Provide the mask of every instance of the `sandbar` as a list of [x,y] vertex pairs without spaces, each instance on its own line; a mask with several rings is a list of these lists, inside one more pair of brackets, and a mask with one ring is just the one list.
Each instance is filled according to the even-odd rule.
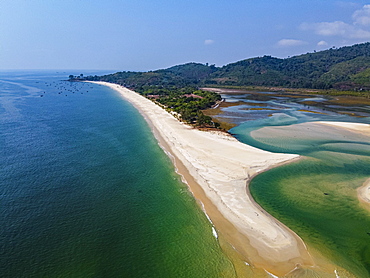
[[[264,127],[258,130],[252,131],[251,136],[256,139],[267,141],[272,137],[273,139],[277,137],[281,139],[291,140],[291,144],[295,144],[295,147],[299,147],[300,141],[298,140],[306,140],[308,139],[312,141],[316,140],[320,141],[325,140],[331,140],[335,137],[336,142],[333,143],[338,147],[340,147],[340,141],[346,142],[350,142],[353,144],[370,141],[370,124],[347,122],[341,122],[319,121],[317,122],[309,122],[297,124],[289,126],[274,126]],[[370,207],[370,179],[368,179],[362,186],[357,189],[357,193],[359,201],[369,207]],[[369,146],[360,144],[356,146],[357,148],[362,145],[363,149],[369,149]]]
[[[247,184],[254,175],[270,168],[299,158],[299,155],[273,153],[261,150],[242,143],[233,137],[225,133],[214,131],[202,131],[180,122],[172,115],[151,101],[133,91],[119,85],[105,82],[93,82],[107,86],[117,91],[137,108],[151,126],[154,134],[166,152],[172,157],[179,172],[188,184],[192,192],[198,192],[195,196],[203,205],[208,203],[212,204],[203,207],[217,229],[243,258],[247,262],[257,268],[262,268],[275,275],[284,275],[299,266],[310,266],[314,264],[303,242],[296,234],[266,212],[252,199],[247,188]],[[220,216],[224,217],[226,221],[220,221]]]
[[[358,123],[336,122],[318,122],[321,124],[328,125],[341,128],[358,134],[363,136],[367,136],[370,137],[370,125],[368,124]],[[369,209],[370,203],[370,179],[367,179],[363,184],[362,186],[357,189],[357,194],[359,201],[365,204]]]
[[[341,140],[344,142],[349,141],[355,144],[358,142],[370,142],[370,124],[347,122],[340,122],[320,121],[318,122],[312,122],[297,124],[290,126],[276,126],[262,128],[251,133],[253,138],[259,138],[268,139],[273,134],[276,138],[276,134],[280,138],[284,138],[292,140],[302,139],[319,140],[334,138],[337,140],[336,144],[339,145]],[[367,179],[362,186],[357,189],[358,200],[370,207],[370,179]],[[321,127],[325,127],[325,129],[319,128]],[[368,146],[363,146],[368,149]]]
[[357,189],[357,192],[359,200],[364,203],[370,208],[370,179],[367,179],[362,186]]
[[345,122],[337,122],[323,121],[319,121],[321,122],[317,122],[317,123],[331,126],[338,127],[342,129],[346,129],[352,132],[355,132],[360,133],[367,136],[370,136],[370,125],[368,124],[361,123]]

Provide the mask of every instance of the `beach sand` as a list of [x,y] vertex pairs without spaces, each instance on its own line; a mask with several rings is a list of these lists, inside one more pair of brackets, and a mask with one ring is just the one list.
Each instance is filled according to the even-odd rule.
[[172,158],[179,173],[188,184],[195,197],[201,204],[222,238],[232,245],[244,261],[256,268],[261,268],[275,275],[281,276],[300,266],[313,266],[313,261],[303,242],[297,235],[267,213],[252,199],[247,188],[247,184],[253,176],[272,167],[299,158],[299,155],[270,153],[244,144],[227,134],[215,131],[200,131],[180,122],[169,113],[151,101],[128,89],[118,85],[104,82],[95,82],[109,87],[117,91],[137,108],[150,125],[157,139],[162,147]]
[[[327,125],[340,128],[343,129],[356,133],[363,136],[367,136],[370,137],[370,124],[355,123],[333,122],[318,122],[321,124]],[[357,195],[360,202],[364,204],[367,209],[370,209],[370,179],[367,179],[362,186],[357,189]]]
[[[278,137],[287,140],[291,140],[291,144],[295,144],[296,147],[300,145],[300,140],[329,140],[332,138],[336,138],[338,146],[341,140],[342,142],[350,141],[355,144],[357,142],[368,142],[370,138],[370,125],[361,123],[337,122],[321,121],[319,122],[310,122],[297,124],[289,126],[274,126],[264,127],[258,130],[252,131],[251,136],[256,139],[261,140],[268,141],[269,138],[274,137],[272,138]],[[358,198],[360,202],[370,209],[370,179],[368,179],[362,186],[357,189]]]
[[337,127],[341,129],[345,129],[349,131],[361,134],[361,135],[370,136],[370,125],[368,124],[359,123],[341,122],[337,122],[319,121],[321,122],[317,122],[317,123],[330,126]]
[[357,189],[358,198],[360,201],[360,202],[364,203],[366,208],[370,210],[370,179],[369,179],[365,181],[365,182],[362,186]]

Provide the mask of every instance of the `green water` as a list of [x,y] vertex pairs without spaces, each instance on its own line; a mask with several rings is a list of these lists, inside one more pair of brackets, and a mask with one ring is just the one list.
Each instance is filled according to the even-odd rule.
[[142,116],[116,92],[105,87],[92,84],[63,82],[66,76],[52,72],[14,72],[0,75],[0,277],[14,278],[49,277],[235,277],[234,266],[221,249],[218,241],[212,233],[212,226],[178,175],[170,160],[159,146]]
[[[331,128],[310,127],[305,133],[305,129],[294,126],[273,127],[252,131],[250,141],[256,140],[263,148],[287,152],[304,154],[306,158],[300,161],[270,170],[255,177],[250,184],[250,188],[252,195],[268,212],[294,230],[304,241],[321,252],[336,264],[350,271],[357,277],[370,277],[370,211],[366,210],[358,201],[356,190],[370,175],[369,137],[351,134],[347,132],[339,133]],[[248,140],[246,135],[243,140]]]
[[251,191],[253,196],[267,211],[297,232],[307,244],[311,244],[341,266],[363,277],[368,277],[370,269],[370,222],[370,213],[359,206],[358,201],[354,193],[356,187],[369,176],[369,163],[358,162],[343,168],[308,159],[303,161],[271,170],[256,177],[251,184]]

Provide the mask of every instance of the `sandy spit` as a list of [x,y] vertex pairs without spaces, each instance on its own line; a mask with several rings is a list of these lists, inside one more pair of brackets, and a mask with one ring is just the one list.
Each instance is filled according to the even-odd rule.
[[319,121],[321,122],[316,122],[318,123],[326,125],[328,125],[341,128],[344,129],[346,129],[353,132],[357,132],[365,135],[370,136],[370,125],[368,124],[359,123],[347,122],[337,122],[323,121]]
[[233,137],[221,132],[200,131],[180,122],[169,113],[151,101],[128,89],[118,85],[104,82],[93,82],[107,86],[117,91],[127,100],[135,106],[149,123],[156,137],[164,149],[173,156],[175,164],[189,186],[194,195],[201,203],[217,229],[242,257],[247,262],[255,267],[264,269],[275,275],[281,276],[293,270],[298,266],[311,266],[313,262],[302,240],[293,232],[263,210],[251,197],[248,192],[247,184],[254,175],[277,165],[299,158],[299,155],[287,154],[275,154],[252,147],[240,142]]
[[[349,131],[361,134],[361,135],[370,136],[370,124],[354,123],[332,122],[317,122],[320,124],[331,126],[339,128],[348,130]],[[370,208],[370,179],[367,179],[362,186],[357,189],[357,196],[360,202],[364,203],[366,205]]]
[[[318,123],[326,125],[328,125],[348,130],[352,132],[358,133],[363,135],[370,136],[370,125],[368,124],[358,123],[336,122],[318,122]],[[362,186],[357,189],[357,193],[359,201],[366,204],[366,205],[370,206],[370,179],[367,179]]]

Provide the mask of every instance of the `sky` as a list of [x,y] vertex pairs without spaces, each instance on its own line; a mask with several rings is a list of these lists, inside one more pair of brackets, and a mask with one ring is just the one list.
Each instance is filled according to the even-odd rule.
[[189,0],[183,1],[167,0],[5,0],[0,0],[0,69],[78,69],[128,71],[146,71],[160,69],[189,62],[207,63],[222,66],[240,60],[267,55],[282,58],[331,48],[351,45],[370,41],[370,1],[302,0]]

